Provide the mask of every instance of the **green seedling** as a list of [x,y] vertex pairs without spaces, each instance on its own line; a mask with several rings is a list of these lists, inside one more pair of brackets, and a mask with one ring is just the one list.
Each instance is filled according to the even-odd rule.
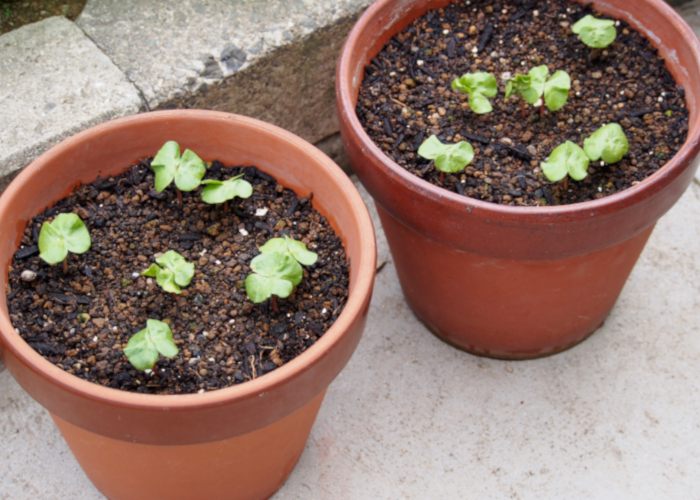
[[562,70],[558,70],[546,81],[544,88],[544,101],[547,107],[551,111],[556,111],[564,107],[568,99],[571,86],[571,80],[569,74]]
[[593,161],[601,159],[605,162],[611,164],[620,161],[629,150],[629,144],[625,134],[621,126],[616,123],[611,123],[600,128],[584,141],[584,150],[587,156]]
[[67,273],[67,260],[68,252],[79,254],[85,253],[91,247],[91,241],[89,232],[82,220],[75,214],[71,213],[63,213],[57,215],[52,222],[45,222],[42,226],[39,237],[38,245],[40,252],[39,258],[50,264],[55,264],[63,261],[63,272]]
[[255,303],[260,303],[272,297],[273,301],[273,309],[277,310],[275,296],[286,298],[291,294],[295,286],[299,284],[303,276],[302,266],[290,255],[283,253],[261,253],[252,260],[250,266],[253,273],[247,276],[245,283],[246,292],[249,298]]
[[249,198],[253,192],[253,188],[250,183],[240,178],[244,175],[241,174],[224,181],[210,180],[203,180],[202,182],[205,186],[202,191],[202,200],[209,204],[215,204],[226,203],[236,197],[243,198]]
[[173,340],[173,335],[169,325],[158,320],[148,319],[146,328],[140,331],[131,337],[123,351],[131,364],[138,370],[148,370],[153,368],[160,353],[167,358],[172,358],[177,355],[179,351]]
[[304,243],[290,238],[285,233],[284,238],[273,238],[269,240],[259,249],[262,254],[273,254],[275,253],[286,254],[294,258],[300,264],[308,266],[315,264],[319,256],[315,252],[309,251]]
[[255,303],[260,303],[271,297],[274,312],[278,311],[276,297],[287,298],[301,281],[304,274],[301,264],[312,265],[317,261],[318,255],[308,250],[303,243],[289,238],[285,235],[285,239],[279,238],[272,238],[260,248],[261,253],[252,260],[250,266],[253,273],[246,278],[245,285],[247,295]]
[[609,46],[615,40],[617,33],[614,20],[597,19],[591,15],[586,15],[572,26],[572,31],[579,36],[582,42],[589,47],[596,49],[601,49]]
[[567,175],[575,180],[580,181],[584,179],[588,174],[587,170],[590,161],[581,147],[570,141],[567,141],[553,150],[549,157],[547,162],[541,163],[541,167],[544,174],[550,181],[557,182],[563,179],[565,183],[564,189],[568,188],[567,180]]
[[[156,259],[157,265],[153,264],[147,269],[140,274],[150,277],[155,277],[158,284],[163,290],[170,293],[181,294],[181,288],[189,285],[194,274],[194,264],[186,262],[185,258],[175,251],[170,250]],[[159,263],[162,267],[158,266]]]
[[541,99],[544,98],[544,102],[540,109],[540,115],[544,114],[544,104],[551,111],[555,111],[563,107],[567,101],[571,83],[570,77],[566,72],[561,70],[557,71],[548,80],[549,70],[546,65],[541,65],[531,69],[527,75],[518,74],[513,79],[509,80],[506,86],[506,99],[516,94],[520,95],[522,99],[520,102],[522,118],[526,117],[524,102],[534,105]]
[[481,72],[469,73],[453,80],[451,85],[452,89],[469,94],[469,106],[476,114],[482,114],[491,112],[493,108],[487,97],[495,97],[497,93],[497,82],[494,76],[488,73]]
[[442,144],[434,134],[422,143],[417,152],[422,157],[431,160],[435,160],[435,165],[437,169],[441,171],[440,182],[444,183],[444,173],[454,173],[464,169],[474,159],[474,152],[473,147],[468,142],[462,141],[455,144]]
[[158,152],[152,162],[151,166],[155,173],[155,187],[156,191],[161,192],[175,180],[176,189],[179,203],[182,204],[182,191],[191,191],[197,188],[200,184],[206,170],[205,164],[195,153],[188,149],[181,156],[179,144],[173,141],[168,141],[164,145]]

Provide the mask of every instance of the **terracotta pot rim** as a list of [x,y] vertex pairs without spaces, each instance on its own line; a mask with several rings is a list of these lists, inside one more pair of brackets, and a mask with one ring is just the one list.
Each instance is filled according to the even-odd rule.
[[[352,54],[362,51],[365,46],[361,41],[361,36],[377,13],[398,0],[375,0],[361,16],[349,34],[341,52],[338,64],[336,90],[340,110],[348,124],[348,132],[361,144],[364,153],[381,165],[385,175],[420,196],[441,200],[452,209],[461,211],[487,213],[502,221],[537,225],[563,219],[571,221],[587,219],[598,214],[614,212],[634,204],[639,200],[661,190],[682,173],[700,152],[700,136],[691,136],[690,131],[700,129],[700,113],[689,106],[689,132],[686,141],[674,157],[656,172],[638,184],[612,195],[596,200],[561,206],[526,207],[512,206],[478,200],[461,195],[435,185],[409,172],[391,159],[372,141],[362,126],[355,112],[356,99],[353,98],[352,79],[355,69],[352,65]],[[697,59],[700,61],[700,41],[693,30],[678,13],[663,0],[636,0],[658,8],[661,14],[671,19]],[[605,0],[595,0],[591,3],[605,4]]]
[[[108,402],[116,406],[141,410],[166,410],[170,412],[185,411],[215,407],[241,400],[256,398],[294,378],[324,357],[349,327],[354,318],[361,316],[365,297],[371,293],[376,262],[376,249],[372,222],[364,202],[350,179],[332,160],[310,143],[279,127],[251,118],[224,112],[194,109],[190,110],[172,110],[148,112],[116,119],[87,129],[74,135],[54,146],[31,163],[9,185],[20,186],[56,154],[76,142],[114,127],[131,122],[150,119],[155,115],[177,117],[203,118],[227,121],[235,121],[265,131],[304,150],[322,164],[334,180],[339,191],[349,199],[362,239],[362,251],[359,258],[352,262],[353,272],[358,274],[357,282],[342,312],[331,327],[318,341],[299,356],[273,371],[245,383],[200,394],[164,395],[134,393],[106,387],[81,379],[58,368],[35,351],[16,333],[6,310],[0,307],[0,346],[12,351],[23,364],[43,378],[50,379],[62,389],[94,401]],[[0,198],[0,221],[5,217],[7,201],[12,191],[9,186]],[[7,292],[3,289],[0,293],[1,300],[6,301]],[[7,267],[2,271],[7,273]]]

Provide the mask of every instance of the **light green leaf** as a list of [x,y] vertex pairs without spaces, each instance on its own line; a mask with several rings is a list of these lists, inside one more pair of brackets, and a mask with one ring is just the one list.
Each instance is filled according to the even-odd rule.
[[159,286],[165,291],[169,293],[180,294],[182,289],[176,284],[174,279],[175,277],[173,272],[167,269],[158,268],[156,274],[156,279]]
[[187,149],[180,158],[180,147],[175,141],[168,141],[164,145],[158,152],[151,163],[151,167],[155,173],[155,187],[156,191],[161,192],[174,180],[177,187],[180,191],[191,191],[197,188],[206,171],[204,163],[195,153]]
[[549,71],[547,65],[541,65],[531,69],[527,75],[518,74],[507,83],[506,88],[506,99],[517,93],[521,95],[524,100],[530,104],[535,104],[541,98],[544,91],[544,87]]
[[273,253],[262,254],[261,254],[252,259],[250,266],[252,271],[265,277],[280,279],[290,281],[294,287],[300,283],[303,276],[303,271],[301,266],[294,258],[287,254]]
[[178,349],[173,340],[173,334],[168,324],[157,320],[149,319],[147,321],[147,333],[153,343],[160,354],[167,358],[171,358],[177,355]]
[[250,266],[253,271],[246,279],[245,283],[247,296],[255,303],[260,303],[274,295],[284,298],[290,295],[294,286],[299,284],[304,274],[300,264],[292,257],[286,253],[261,253],[252,260]]
[[147,337],[147,329],[143,329],[131,337],[123,351],[125,355],[136,369],[141,370],[152,369],[158,358],[158,352],[154,344]]
[[156,191],[161,192],[173,181],[176,170],[180,163],[180,149],[178,143],[174,141],[167,141],[164,145],[158,152],[151,163],[151,167],[155,173],[155,187]]
[[586,154],[591,160],[596,161],[602,158],[603,161],[610,164],[620,161],[629,150],[629,144],[625,134],[621,126],[616,123],[611,123],[600,128],[588,138],[584,140],[584,149]]
[[493,109],[491,104],[489,100],[481,94],[476,92],[472,92],[469,96],[469,105],[472,110],[477,114],[483,114],[491,112]]
[[427,159],[434,159],[436,168],[444,172],[451,173],[457,172],[463,169],[473,160],[474,156],[473,147],[465,141],[461,141],[455,144],[444,144],[439,141],[435,135],[432,135],[419,147],[418,154]]
[[607,47],[615,40],[617,33],[614,20],[597,19],[591,15],[587,15],[572,26],[572,31],[580,36],[582,42],[589,47],[601,49]]
[[541,167],[544,174],[550,181],[556,182],[564,178],[567,174],[574,179],[578,181],[583,180],[588,174],[589,159],[581,148],[571,141],[567,141],[553,150],[547,162],[541,163]]
[[130,338],[123,352],[127,357],[132,365],[139,370],[152,369],[158,358],[159,353],[168,358],[176,356],[179,351],[173,340],[172,332],[170,328],[166,323],[156,320],[148,319],[146,328],[140,331]]
[[435,165],[438,170],[449,173],[454,173],[463,170],[468,164],[472,162],[474,155],[473,147],[465,141],[461,141],[455,144],[448,145],[444,152],[436,158]]
[[155,264],[151,264],[151,266],[145,270],[141,272],[141,275],[151,277],[155,277],[157,276],[157,272],[160,268],[159,266]]
[[170,250],[156,259],[156,262],[164,267],[173,273],[175,282],[180,286],[184,287],[189,285],[194,273],[194,263],[189,263],[176,251]]
[[303,242],[291,239],[285,235],[290,254],[301,264],[308,266],[315,264],[318,259],[317,253],[310,251]]
[[[505,92],[505,97],[506,99],[512,96],[515,92],[516,91],[514,82],[513,78],[507,82]],[[527,78],[525,76],[521,75],[516,75],[516,79],[519,77]]]
[[57,215],[52,222],[45,222],[42,226],[38,244],[40,252],[40,257],[46,262],[50,264],[55,264],[64,260],[69,251],[76,254],[81,254],[86,252],[91,246],[91,241],[89,232],[85,225],[77,215],[71,213],[63,214]]
[[286,234],[283,238],[273,238],[269,240],[262,246],[260,248],[260,253],[282,253],[290,255],[301,264],[309,266],[315,264],[319,256],[315,252],[309,251],[304,243],[290,238]]
[[199,187],[201,181],[206,171],[203,161],[195,153],[188,149],[183,153],[180,164],[175,173],[174,179],[177,188],[184,192],[191,191]]
[[201,181],[205,186],[202,191],[202,198],[204,202],[211,204],[219,204],[237,197],[242,198],[248,198],[252,195],[253,189],[252,185],[248,182],[240,178],[244,175],[242,174],[224,181],[208,180]]
[[159,286],[166,292],[170,293],[181,294],[181,288],[189,285],[194,274],[194,263],[188,263],[177,251],[170,250],[156,259],[156,262],[164,267],[163,269],[154,263],[140,274],[146,276],[155,277]]
[[283,298],[289,297],[293,289],[293,285],[290,281],[276,278],[268,277],[253,273],[248,276],[245,281],[246,293],[253,303],[262,303],[273,295]]
[[441,154],[444,149],[445,145],[440,142],[436,135],[432,135],[422,143],[417,152],[418,155],[426,159],[430,160],[434,160]]
[[560,70],[555,72],[549,80],[545,83],[544,90],[544,99],[548,109],[551,111],[555,111],[561,108],[566,104],[571,86],[571,81],[569,75],[564,71]]
[[464,74],[459,78],[455,78],[451,85],[453,89],[469,94],[469,102],[470,106],[475,113],[480,114],[487,113],[492,111],[492,106],[486,97],[495,97],[498,91],[497,86],[497,82],[494,76],[488,73],[482,72]]

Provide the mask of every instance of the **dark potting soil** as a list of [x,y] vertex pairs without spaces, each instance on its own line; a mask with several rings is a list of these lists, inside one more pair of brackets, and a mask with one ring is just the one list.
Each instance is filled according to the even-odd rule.
[[[371,138],[390,158],[410,172],[438,186],[479,200],[512,205],[554,205],[575,203],[609,196],[642,181],[660,168],[679,150],[687,137],[688,117],[683,88],[677,85],[651,43],[623,21],[618,21],[618,37],[609,48],[595,51],[584,45],[570,27],[587,13],[608,19],[582,4],[560,0],[474,0],[455,3],[443,9],[431,10],[389,41],[366,68],[355,112]],[[569,140],[583,147],[583,140],[604,124],[618,122],[627,135],[631,147],[624,159],[613,166],[591,161],[588,176],[582,181],[550,182],[543,176],[540,166],[557,146]],[[562,69],[571,75],[572,86],[566,106],[556,112],[545,111],[541,118],[539,109],[526,104],[526,118],[522,117],[519,96],[504,100],[507,78],[547,63],[551,74]],[[445,144],[466,140],[475,148],[475,160],[462,172],[446,175],[443,183],[433,164],[415,154],[421,143],[434,133]],[[469,109],[467,95],[451,89],[452,80],[466,73],[483,71],[493,74],[499,82],[499,94],[491,100],[494,111],[480,116]]]
[[[8,306],[13,324],[31,347],[55,365],[76,376],[105,386],[129,391],[168,394],[200,392],[235,385],[268,373],[302,353],[328,330],[342,310],[348,295],[349,268],[342,243],[326,220],[313,208],[311,199],[298,197],[270,176],[252,167],[227,167],[214,161],[205,178],[222,180],[241,173],[254,187],[253,195],[246,200],[235,199],[228,207],[204,204],[198,190],[184,194],[181,207],[172,186],[159,194],[154,189],[149,159],[131,167],[127,172],[82,186],[29,222],[9,272]],[[279,312],[274,312],[269,303],[253,304],[246,296],[244,285],[251,260],[269,238],[285,235],[302,241],[319,256],[314,266],[304,266],[304,279],[288,299],[277,299]],[[68,255],[68,274],[63,274],[62,265],[49,266],[38,258],[37,243],[41,224],[61,212],[73,212],[79,215],[89,229],[93,246],[83,255]],[[148,318],[169,322],[180,354],[169,360],[161,356],[151,374],[134,369],[122,352],[131,336],[145,327]],[[195,274],[190,285],[179,295],[164,292],[153,279],[139,275],[157,258],[157,254],[173,249],[195,264]],[[36,278],[28,283],[19,277],[25,269],[36,272]]]

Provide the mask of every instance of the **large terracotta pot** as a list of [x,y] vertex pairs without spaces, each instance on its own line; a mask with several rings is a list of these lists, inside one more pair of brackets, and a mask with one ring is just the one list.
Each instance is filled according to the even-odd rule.
[[556,353],[579,343],[603,324],[657,221],[676,202],[693,178],[700,146],[700,44],[690,27],[662,0],[602,0],[592,2],[599,11],[624,19],[644,34],[658,47],[676,81],[685,88],[690,120],[688,140],[679,153],[652,177],[625,191],[603,199],[566,206],[528,208],[499,205],[467,198],[440,188],[410,174],[382,153],[363,129],[354,111],[365,67],[388,40],[428,10],[447,5],[450,0],[377,0],[359,19],[342,50],[337,71],[336,94],[343,140],[354,171],[374,198],[387,237],[406,300],[415,313],[433,333],[452,345],[476,354],[500,358],[531,358]]
[[[49,411],[85,472],[98,489],[110,499],[267,499],[283,484],[300,457],[327,388],[348,361],[363,333],[375,275],[376,253],[372,223],[360,195],[341,169],[314,147],[290,133],[256,120],[220,112],[179,110],[135,115],[91,128],[57,145],[26,168],[11,184],[0,199],[0,258],[5,270],[0,276],[0,354],[8,369],[24,389]],[[345,309],[325,335],[300,356],[272,372],[244,384],[207,393],[187,395],[148,395],[124,392],[84,381],[54,366],[26,344],[10,324],[6,302],[7,268],[18,246],[27,220],[71,191],[78,184],[120,172],[141,158],[153,155],[169,139],[198,152],[205,160],[217,159],[228,165],[255,165],[304,197],[313,192],[314,206],[326,217],[344,242],[351,264],[349,297]]]

